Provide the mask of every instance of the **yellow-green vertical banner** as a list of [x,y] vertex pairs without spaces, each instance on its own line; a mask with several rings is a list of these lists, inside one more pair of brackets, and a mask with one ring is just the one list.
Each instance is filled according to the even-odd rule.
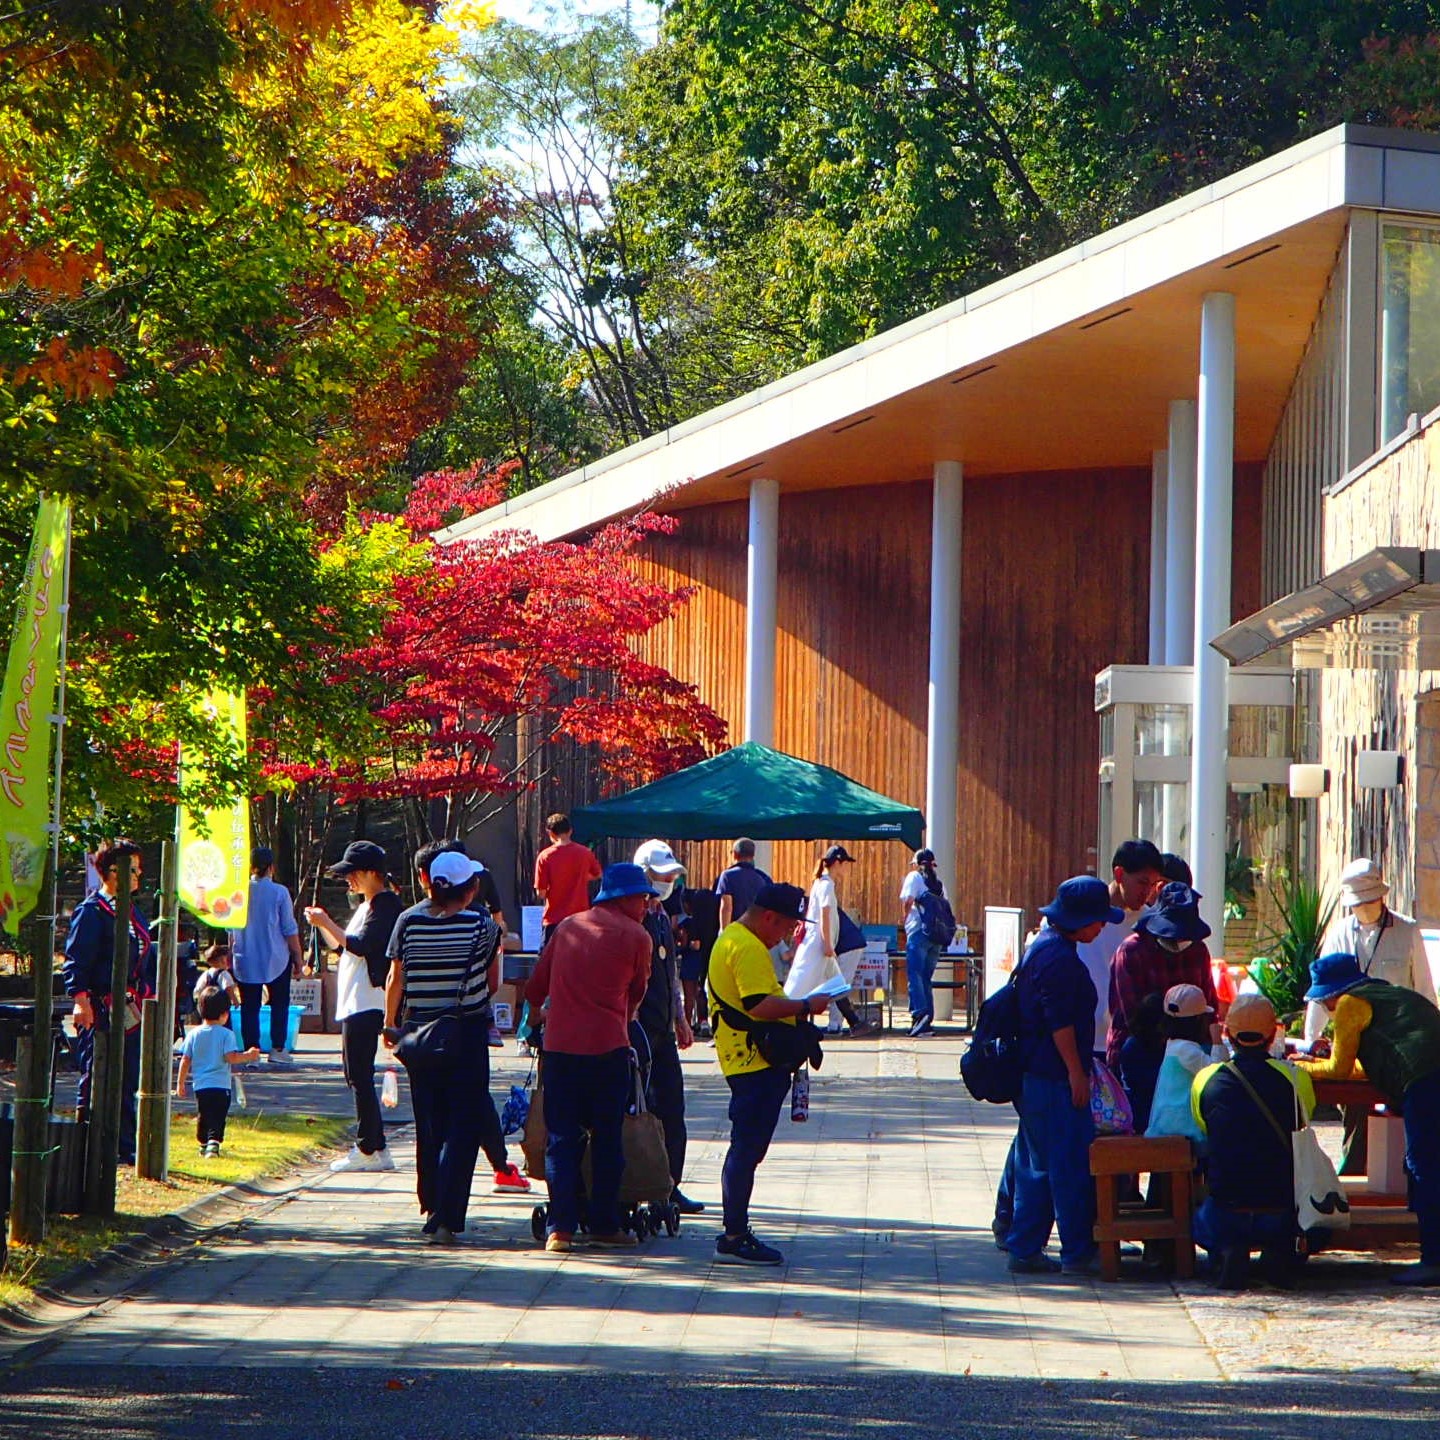
[[[178,886],[181,903],[204,921],[219,928],[240,929],[246,924],[250,871],[250,819],[248,799],[242,796],[231,807],[198,813],[181,806],[178,839]],[[213,691],[201,703],[206,716],[222,729],[230,729],[239,754],[244,756],[246,744],[246,693]],[[181,748],[180,771],[183,782],[186,766],[185,750]]]
[[18,935],[21,921],[35,908],[43,881],[51,811],[51,761],[56,687],[64,621],[66,554],[69,541],[69,500],[46,496],[40,502],[0,696],[0,923],[11,935]]

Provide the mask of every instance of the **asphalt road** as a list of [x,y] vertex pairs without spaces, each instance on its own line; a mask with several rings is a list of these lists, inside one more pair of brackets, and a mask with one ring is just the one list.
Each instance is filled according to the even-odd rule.
[[573,1440],[577,1437],[625,1437],[632,1440],[818,1440],[864,1433],[899,1440],[962,1436],[969,1440],[1166,1440],[1311,1439],[1323,1435],[1368,1440],[1415,1440],[1440,1434],[1440,1389],[1400,1382],[1344,1383],[1309,1378],[1299,1383],[1253,1382],[1230,1385],[1132,1385],[902,1375],[749,1379],[735,1371],[656,1380],[640,1375],[499,1369],[490,1371],[266,1370],[127,1369],[115,1384],[96,1374],[60,1374],[42,1363],[0,1375],[0,1435],[92,1440],[96,1437],[249,1437],[266,1440]]

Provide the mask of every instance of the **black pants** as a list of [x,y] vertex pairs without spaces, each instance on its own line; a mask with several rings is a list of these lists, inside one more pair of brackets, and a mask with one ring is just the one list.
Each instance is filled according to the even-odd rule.
[[[121,1163],[133,1164],[135,1159],[137,1126],[136,1093],[139,1087],[140,1065],[140,1031],[137,1027],[124,1037],[121,1119],[118,1154]],[[94,1060],[95,1056],[94,1029],[78,1030],[75,1046],[75,1057],[80,1073],[77,1095],[77,1108],[80,1115],[88,1117],[90,1113]],[[110,1015],[108,998],[92,997],[96,1029],[108,1032]]]
[[260,1047],[259,1014],[262,1002],[262,991],[270,1007],[270,1032],[268,1048],[273,1051],[284,1051],[288,1036],[289,1012],[292,970],[288,960],[281,974],[264,984],[240,983],[241,1003],[241,1027],[243,1048]]
[[547,1137],[545,1169],[549,1199],[547,1228],[550,1233],[573,1234],[580,1226],[581,1159],[588,1143],[591,1160],[591,1184],[586,1206],[591,1232],[610,1235],[620,1229],[619,1193],[624,1170],[623,1127],[630,1094],[630,1066],[628,1050],[618,1049],[598,1056],[548,1051],[545,1056],[543,1098]]
[[768,1066],[764,1069],[726,1077],[731,1093],[728,1115],[731,1122],[730,1144],[722,1167],[722,1200],[725,1233],[733,1236],[741,1234],[749,1228],[749,1206],[753,1190],[756,1171],[768,1150],[793,1078],[788,1072]]
[[673,1031],[658,1037],[650,1036],[651,1056],[647,1094],[647,1103],[662,1122],[671,1177],[676,1187],[681,1183],[686,1158],[687,1138],[683,1073],[676,1041]]
[[194,1091],[198,1113],[197,1124],[197,1140],[202,1144],[212,1140],[218,1142],[224,1142],[226,1122],[231,1102],[231,1093],[229,1089],[207,1088]]
[[488,1022],[482,1018],[467,1018],[463,1023],[463,1043],[452,1064],[433,1069],[412,1068],[408,1070],[415,1123],[417,1158],[417,1192],[421,1211],[430,1217],[432,1222],[457,1234],[464,1230],[470,1191],[488,1117],[498,1133],[499,1125],[488,1091],[489,1069]]
[[375,1087],[375,1061],[384,1019],[382,1011],[368,1010],[345,1018],[342,1022],[342,1062],[345,1081],[354,1094],[357,1122],[357,1147],[366,1155],[386,1149],[386,1144],[381,1109]]

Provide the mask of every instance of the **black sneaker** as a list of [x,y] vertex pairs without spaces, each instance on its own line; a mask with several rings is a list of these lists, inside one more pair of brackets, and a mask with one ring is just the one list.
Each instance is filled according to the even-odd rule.
[[681,1215],[694,1215],[704,1212],[706,1207],[704,1203],[690,1198],[677,1188],[672,1191],[671,1201]]
[[760,1242],[748,1228],[744,1233],[736,1237],[721,1235],[716,1242],[716,1263],[721,1263],[766,1266],[777,1266],[783,1264],[783,1256],[781,1252]]
[[1240,1246],[1222,1250],[1216,1278],[1217,1288],[1229,1290],[1245,1290],[1249,1282],[1250,1256],[1248,1248]]

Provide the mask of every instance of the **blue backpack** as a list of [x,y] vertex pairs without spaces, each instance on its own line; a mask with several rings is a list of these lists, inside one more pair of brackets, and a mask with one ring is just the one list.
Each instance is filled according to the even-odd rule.
[[982,1003],[971,1042],[960,1060],[961,1079],[975,1100],[1000,1104],[1011,1103],[1020,1096],[1023,1079],[1019,1031],[1019,1001],[1016,974],[1012,973],[1008,982]]
[[926,939],[944,948],[953,940],[957,930],[957,923],[948,900],[942,895],[927,890],[914,902],[920,916],[920,931]]

